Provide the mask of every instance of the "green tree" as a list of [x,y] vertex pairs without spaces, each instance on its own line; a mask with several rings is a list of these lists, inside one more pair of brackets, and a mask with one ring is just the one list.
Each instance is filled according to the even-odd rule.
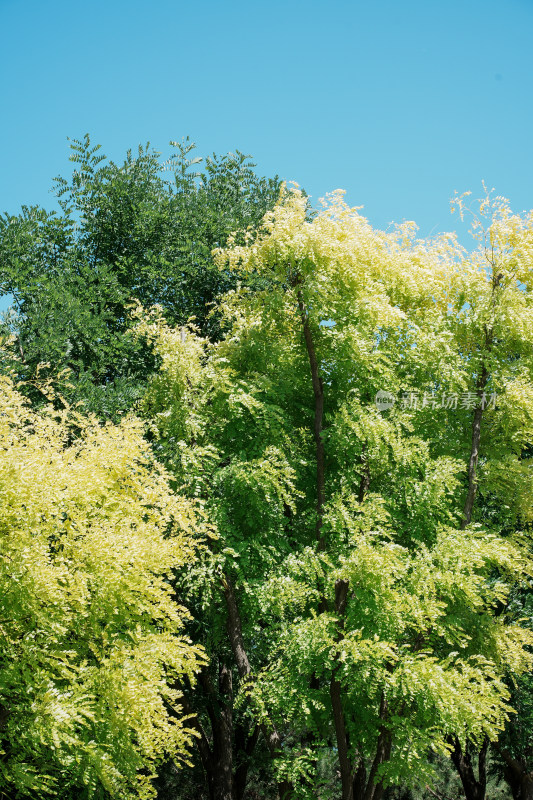
[[183,324],[193,315],[201,329],[216,338],[218,327],[215,317],[209,317],[210,303],[236,283],[233,275],[221,273],[212,263],[211,249],[224,244],[231,233],[256,225],[279,195],[279,180],[257,177],[248,156],[240,153],[206,159],[204,173],[190,171],[202,160],[191,156],[193,143],[173,143],[176,154],[163,164],[149,145],[139,148],[135,157],[130,151],[121,165],[107,160],[86,134],[84,140],[71,142],[73,169],[70,179],[56,178],[55,188],[62,212],[48,212],[38,207],[24,207],[20,214],[0,216],[0,287],[13,295],[17,314],[10,319],[11,332],[16,334],[7,366],[27,381],[34,377],[37,369],[50,377],[69,367],[71,387],[63,385],[61,390],[73,402],[81,400],[87,409],[114,419],[140,396],[147,376],[154,368],[154,358],[144,343],[130,338],[129,304],[136,298],[148,306],[159,303],[170,321]]

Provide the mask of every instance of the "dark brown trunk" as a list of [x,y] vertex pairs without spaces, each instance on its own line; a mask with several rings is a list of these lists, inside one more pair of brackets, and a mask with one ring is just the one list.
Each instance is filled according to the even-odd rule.
[[[309,321],[308,313],[304,301],[302,291],[298,289],[297,297],[304,337],[310,368],[314,399],[314,417],[313,430],[315,443],[316,461],[316,538],[319,551],[325,550],[326,546],[322,531],[325,502],[325,453],[322,435],[324,407],[324,393],[322,377],[320,376],[319,365]],[[342,685],[338,679],[338,664],[333,669],[330,681],[330,696],[337,747],[343,800],[353,800],[353,772],[350,757],[350,746],[342,700]],[[335,585],[335,609],[338,619],[338,627],[337,642],[341,641],[344,635],[344,617],[348,596],[349,583],[340,579]],[[327,612],[329,604],[325,592],[319,602],[319,613]],[[359,493],[361,502],[367,489],[366,478],[367,472],[366,465]]]
[[181,701],[184,713],[191,717],[187,723],[196,730],[195,744],[198,750],[208,789],[210,800],[217,800],[229,798],[233,800],[242,800],[245,791],[250,761],[257,742],[259,730],[256,726],[250,733],[242,726],[234,727],[233,716],[233,692],[231,671],[224,663],[219,662],[218,692],[212,680],[209,670],[205,668],[199,673],[198,680],[203,692],[203,704],[209,718],[211,734],[210,742],[200,721],[198,714],[194,711],[188,698],[184,696]]
[[[336,738],[342,789],[342,800],[355,800],[354,790],[358,792],[358,800],[381,800],[383,785],[375,782],[377,770],[382,762],[390,758],[391,746],[391,738],[389,730],[382,725],[379,735],[376,755],[366,785],[364,779],[366,774],[363,761],[359,762],[358,769],[353,767],[350,758],[350,744],[342,702],[342,686],[338,678],[338,664],[333,669],[330,684],[330,694]],[[316,486],[317,502],[316,537],[319,550],[324,550],[326,546],[322,530],[325,502],[325,455],[322,435],[324,406],[324,389],[306,307],[304,301],[302,291],[298,289],[297,294],[298,304],[310,367],[315,404],[314,415],[314,434],[316,453]],[[344,617],[348,596],[349,585],[347,581],[338,580],[335,585],[335,609],[338,619],[338,631],[337,642],[341,641],[344,635]],[[365,442],[362,454],[362,475],[357,499],[362,503],[370,485],[370,475]],[[329,605],[324,594],[319,605],[319,612],[327,611]],[[380,715],[384,721],[387,713],[387,704],[382,696]]]
[[486,738],[480,750],[478,757],[478,777],[476,778],[471,756],[467,748],[463,749],[458,739],[453,740],[453,749],[451,753],[451,758],[456,768],[462,783],[465,794],[466,800],[485,800],[486,792],[486,759],[489,743],[488,739]]
[[[476,384],[479,397],[479,402],[474,412],[472,427],[472,441],[468,472],[468,488],[463,513],[461,528],[464,529],[470,523],[477,490],[477,481],[476,476],[481,430],[481,423],[483,412],[482,395],[487,385],[489,375],[484,362]],[[484,324],[484,352],[491,354],[494,338],[493,324]],[[495,266],[492,262],[493,271],[491,304],[494,311],[497,300],[497,290],[501,287],[502,273],[495,274]]]
[[233,788],[233,730],[232,707],[233,703],[231,671],[222,663],[219,668],[219,692],[218,696],[206,668],[199,674],[199,681],[206,696],[205,707],[209,718],[213,743],[210,743],[198,716],[193,710],[188,699],[184,697],[181,701],[185,713],[190,716],[189,725],[195,729],[198,735],[195,740],[207,783],[210,800],[235,800]]
[[[330,685],[330,694],[337,745],[342,791],[342,800],[351,800],[364,796],[366,784],[366,769],[363,761],[354,769],[350,757],[350,746],[349,735],[346,728],[346,724],[342,701],[342,686],[337,677],[338,665],[333,670]],[[349,585],[347,581],[337,580],[335,586],[335,609],[338,619],[338,630],[337,641],[341,642],[344,635],[344,616],[347,604]],[[358,501],[362,503],[370,485],[370,474],[368,461],[366,455],[366,442],[364,442],[361,460],[362,466],[362,472],[358,496]]]
[[[322,435],[324,406],[324,393],[322,380],[307,311],[304,301],[302,291],[298,289],[297,296],[304,337],[310,368],[314,399],[314,423],[313,427],[316,456],[316,538],[319,551],[325,550],[326,545],[322,532],[325,501],[325,455]],[[342,687],[337,677],[338,667],[334,667],[330,683],[330,694],[341,778],[343,800],[352,800],[352,771],[349,754],[349,744],[342,701]],[[340,643],[343,636],[343,618],[347,600],[348,586],[347,581],[337,581],[335,588],[335,609],[340,622],[337,639]],[[324,592],[319,603],[319,613],[328,611],[328,602]]]
[[358,765],[353,781],[352,796],[354,800],[360,800],[364,795],[367,782],[367,772],[365,763],[363,758],[361,758]]
[[528,773],[523,776],[521,785],[520,789],[520,793],[515,800],[533,800],[533,773]]
[[251,674],[251,666],[245,649],[240,615],[232,582],[230,578],[226,574],[223,581],[224,596],[225,596],[228,614],[227,629],[230,642],[239,674],[242,680],[248,679]]
[[232,679],[231,670],[221,662],[219,670],[219,695],[224,699],[220,702],[218,718],[213,728],[213,743],[214,800],[234,800],[233,785],[233,744],[232,740],[233,728],[233,714]]
[[342,704],[342,688],[340,682],[333,676],[330,685],[330,694],[337,745],[337,753],[340,771],[342,791],[342,800],[352,800],[352,773],[351,764],[349,756],[348,739],[345,723],[345,719]]

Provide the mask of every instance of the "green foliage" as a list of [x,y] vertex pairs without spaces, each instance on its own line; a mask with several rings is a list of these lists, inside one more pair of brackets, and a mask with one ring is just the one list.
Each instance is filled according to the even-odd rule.
[[[272,796],[276,780],[300,798],[337,798],[342,757],[369,782],[365,800],[402,785],[412,798],[450,782],[442,764],[456,741],[469,753],[486,741],[499,742],[500,757],[531,758],[529,691],[533,638],[529,613],[533,392],[533,215],[513,215],[504,199],[486,196],[473,216],[477,249],[467,254],[450,234],[420,242],[412,222],[378,232],[336,192],[313,214],[303,193],[256,176],[247,156],[240,153],[206,159],[201,172],[191,142],[173,143],[174,153],[163,165],[147,144],[117,166],[86,138],[72,143],[73,175],[55,180],[61,213],[32,208],[0,219],[0,285],[15,296],[15,309],[2,321],[3,369],[41,407],[51,380],[60,392],[39,412],[30,409],[6,378],[2,434],[11,454],[0,471],[5,550],[1,727],[4,733],[3,783],[31,796],[57,790],[150,796],[162,759],[175,759],[158,777],[159,791],[201,796],[199,761],[183,780],[175,769],[195,737],[215,797],[222,750],[236,781],[245,762],[263,797]],[[134,404],[145,420],[150,453],[133,419],[101,427],[83,410],[117,421]],[[202,527],[209,543],[193,556],[192,531]],[[380,389],[397,398],[387,411],[373,402]],[[191,685],[206,653],[198,686]],[[190,713],[188,730],[179,703]],[[150,451],[166,466],[154,467]]]
[[193,143],[174,143],[175,155],[162,165],[150,146],[140,147],[135,157],[130,150],[121,165],[107,160],[87,136],[71,142],[72,177],[56,179],[55,190],[62,211],[49,213],[39,207],[24,207],[19,215],[0,216],[0,287],[14,295],[18,316],[10,321],[13,344],[7,366],[27,381],[34,378],[39,364],[51,378],[66,367],[71,371],[71,387],[61,386],[71,402],[82,401],[88,410],[116,421],[121,411],[129,409],[142,392],[146,377],[156,366],[152,354],[143,342],[132,342],[128,306],[135,298],[145,305],[161,304],[169,321],[185,324],[192,315],[202,330],[216,337],[219,324],[207,314],[217,296],[235,284],[232,274],[221,274],[212,262],[211,249],[224,244],[229,234],[255,226],[279,195],[279,180],[256,177],[249,157],[239,153],[206,159],[204,172],[196,173],[190,170],[201,158],[189,158]]

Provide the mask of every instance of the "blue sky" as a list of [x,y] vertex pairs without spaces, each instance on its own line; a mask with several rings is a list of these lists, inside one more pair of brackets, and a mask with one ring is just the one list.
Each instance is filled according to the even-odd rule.
[[349,204],[362,205],[372,224],[384,228],[391,220],[415,219],[424,235],[454,228],[458,219],[449,215],[449,200],[455,190],[481,194],[481,180],[509,198],[517,211],[533,206],[533,56],[533,0],[420,2],[404,0],[305,2],[208,2],[94,0],[88,3],[59,0],[0,0],[0,66],[2,77],[2,121],[0,125],[0,211],[16,212],[22,203],[55,206],[49,191],[54,175],[70,173],[66,136],[81,138],[87,130],[111,158],[120,159],[128,148],[149,140],[156,149],[168,153],[168,141],[189,135],[201,154],[239,149],[253,155],[262,174],[276,173],[305,187],[315,200],[329,191],[344,187]]

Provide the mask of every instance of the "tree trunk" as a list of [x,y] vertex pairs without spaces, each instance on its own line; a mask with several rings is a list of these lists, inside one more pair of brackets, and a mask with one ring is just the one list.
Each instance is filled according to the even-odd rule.
[[[314,397],[314,422],[313,427],[316,455],[316,493],[317,497],[316,514],[316,535],[318,550],[323,551],[327,547],[322,532],[325,502],[325,455],[322,435],[324,406],[324,396],[323,383],[319,370],[319,365],[309,321],[308,313],[304,301],[302,291],[298,289],[297,294],[298,304],[309,363]],[[330,683],[330,695],[336,738],[342,789],[342,800],[353,800],[353,778],[349,752],[349,741],[342,702],[342,686],[337,677],[338,666],[334,666]],[[345,581],[340,579],[335,585],[335,610],[339,620],[337,642],[343,639],[343,617],[346,608],[349,584]],[[328,602],[324,592],[319,605],[319,612],[323,613],[328,610]]]
[[505,763],[504,777],[512,793],[513,800],[533,800],[533,772],[527,770],[527,767],[521,762],[513,758],[507,750],[500,748],[496,745],[496,748]]
[[325,456],[322,435],[324,404],[323,382],[319,372],[319,367],[308,316],[304,303],[302,291],[298,289],[297,296],[307,353],[310,365],[312,384],[315,402],[313,430],[314,434],[316,454],[316,489],[317,495],[316,516],[316,537],[320,551],[325,549],[325,543],[322,533],[325,499]]
[[370,485],[370,471],[367,453],[367,442],[364,440],[362,448],[361,461],[362,471],[358,494],[358,502],[363,503],[365,497],[368,492]]
[[[366,786],[366,770],[363,759],[355,768],[350,759],[350,744],[342,702],[342,686],[337,677],[338,665],[333,670],[330,685],[330,694],[337,745],[342,791],[342,800],[352,800],[364,797]],[[344,635],[344,616],[347,604],[349,585],[347,581],[337,580],[335,586],[335,609],[338,619],[338,629],[337,642],[341,642]],[[367,445],[364,441],[362,457],[362,472],[358,496],[359,503],[363,502],[370,485],[370,474],[366,451]]]
[[[345,718],[342,702],[342,686],[337,677],[338,663],[333,669],[330,684],[330,694],[336,738],[342,789],[342,800],[352,800],[353,791],[352,768],[349,755],[349,737],[346,729]],[[347,581],[337,580],[335,586],[335,608],[338,619],[338,627],[337,642],[341,642],[344,634],[344,615],[347,603],[349,585]]]
[[[364,781],[361,785],[361,793],[358,798],[354,796],[354,800],[381,800],[384,789],[382,781],[376,781],[378,769],[385,761],[389,760],[392,746],[392,738],[389,729],[383,724],[380,729],[377,743],[375,756],[368,777],[365,788]],[[380,719],[384,722],[388,715],[388,704],[384,694],[382,693],[379,713]]]
[[478,757],[478,778],[476,778],[471,756],[467,748],[463,749],[458,739],[453,740],[453,749],[451,754],[451,758],[457,770],[461,780],[465,794],[466,800],[485,800],[486,794],[486,759],[489,742],[488,738],[486,738],[480,750]]
[[225,664],[221,663],[219,669],[219,693],[223,700],[220,704],[218,718],[213,728],[213,768],[214,800],[234,800],[233,781],[233,702],[232,679],[231,671]]
[[[342,800],[381,800],[383,792],[383,785],[375,780],[379,766],[385,761],[389,759],[392,745],[390,731],[382,724],[379,734],[376,753],[367,782],[365,767],[362,760],[353,765],[350,758],[350,744],[342,701],[342,685],[338,679],[338,665],[334,666],[330,683],[330,694],[336,738],[342,789]],[[325,454],[322,434],[324,406],[324,390],[307,310],[305,306],[302,291],[298,289],[297,298],[311,374],[315,405],[314,414],[314,434],[316,453],[316,476],[317,510],[316,533],[318,549],[322,551],[327,547],[322,531],[325,503]],[[344,618],[348,597],[349,583],[344,580],[337,580],[335,586],[335,609],[338,619],[338,629],[337,642],[341,642],[344,635]],[[362,472],[358,495],[358,500],[362,504],[370,484],[370,474],[365,441],[362,452]],[[380,709],[380,719],[385,720],[387,713],[387,703],[383,694]],[[328,602],[324,593],[320,603],[319,612],[328,611]],[[297,279],[293,285],[298,286]]]
[[248,737],[245,731],[239,726],[236,731],[236,749],[239,760],[235,773],[234,786],[235,800],[243,800],[251,757],[255,749],[259,735],[259,726],[256,725]]

